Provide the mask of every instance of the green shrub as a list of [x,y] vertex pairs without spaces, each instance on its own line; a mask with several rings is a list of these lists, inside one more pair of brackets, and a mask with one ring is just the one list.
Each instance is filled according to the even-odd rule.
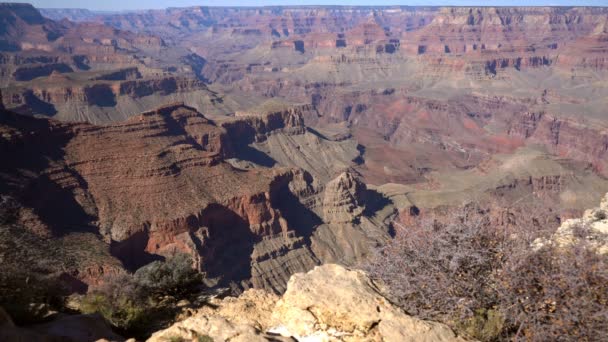
[[185,342],[185,339],[179,336],[171,336],[165,339],[167,340],[165,341],[170,342]]
[[505,325],[505,320],[503,314],[496,310],[491,309],[487,310],[483,309],[478,309],[472,317],[468,318],[463,321],[456,324],[457,330],[462,331],[467,335],[472,337],[481,341],[494,341],[499,340]]
[[136,283],[131,275],[124,274],[107,278],[103,285],[87,294],[83,299],[81,303],[80,308],[83,313],[99,313],[113,325],[124,330],[131,330],[137,328],[145,318],[149,310],[149,306],[142,287]]
[[182,295],[193,290],[194,287],[201,284],[202,278],[201,274],[192,268],[192,261],[189,255],[179,254],[163,262],[159,261],[153,262],[137,270],[134,275],[135,281],[141,286],[151,293],[158,295]]
[[197,342],[214,342],[214,339],[211,337],[207,335],[198,335],[197,338]]
[[168,295],[174,296],[178,299],[190,293],[197,285],[201,284],[201,276],[196,270],[192,269],[192,263],[188,255],[178,255],[163,262],[154,262],[139,269],[133,274],[123,274],[107,277],[102,285],[89,292],[83,299],[81,303],[81,311],[85,313],[98,312],[108,320],[113,326],[138,337],[145,337],[160,322],[164,322],[173,318],[175,308],[157,302],[158,297]]

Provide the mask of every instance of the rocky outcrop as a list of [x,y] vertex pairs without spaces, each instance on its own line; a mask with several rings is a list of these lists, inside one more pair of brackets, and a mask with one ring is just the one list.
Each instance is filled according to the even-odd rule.
[[335,179],[329,182],[325,187],[323,202],[323,219],[325,223],[330,224],[351,223],[358,219],[365,209],[363,201],[365,190],[365,186],[356,178],[350,173],[344,172]]
[[316,268],[308,273],[294,275],[288,284],[288,290],[277,303],[273,315],[274,330],[301,338],[316,338],[339,341],[357,340],[364,339],[374,341],[454,341],[458,340],[450,329],[441,324],[426,322],[408,316],[389,302],[375,283],[360,271],[346,269],[336,265],[328,264]]
[[146,341],[155,342],[159,342],[174,339],[191,340],[189,341],[203,340],[205,338],[220,342],[228,341],[243,342],[260,342],[277,341],[282,342],[295,341],[292,339],[284,339],[272,334],[266,334],[261,332],[250,325],[242,324],[235,324],[224,318],[213,316],[199,316],[190,318],[167,329],[154,334]]
[[303,133],[305,129],[302,113],[310,109],[305,106],[297,106],[287,108],[283,110],[266,112],[267,113],[258,113],[236,112],[236,119],[228,121],[221,124],[228,132],[233,139],[238,139],[241,145],[256,142],[261,142],[266,140],[267,136],[280,130],[289,134],[294,134]]
[[313,268],[321,262],[318,259],[309,248],[305,239],[291,230],[290,232],[265,237],[259,242],[255,244],[251,257],[252,261],[251,278],[250,286],[256,288],[271,289],[276,292],[281,293],[285,291],[287,282],[292,274]]
[[306,173],[299,174],[289,183],[289,187],[277,196],[280,200],[273,204],[283,213],[290,226],[309,240],[311,250],[321,263],[337,263],[345,265],[354,265],[364,260],[374,246],[381,244],[390,238],[390,223],[395,214],[392,204],[385,198],[379,194],[366,188],[359,178],[351,172],[345,172],[326,184]]
[[553,235],[548,239],[537,239],[533,244],[533,248],[540,248],[545,245],[549,244],[557,246],[567,246],[572,244],[581,239],[587,240],[588,244],[599,254],[608,254],[608,193],[602,200],[599,207],[592,209],[586,210],[581,218],[569,219],[564,221]]
[[93,80],[104,80],[108,81],[121,80],[132,80],[141,78],[142,76],[137,67],[133,67],[131,68],[127,68],[107,73],[103,75],[93,78]]
[[148,341],[161,341],[171,337],[189,339],[207,335],[217,341],[237,340],[248,341],[306,340],[327,341],[464,341],[453,333],[447,326],[437,323],[424,321],[407,315],[400,309],[394,306],[384,295],[379,285],[375,283],[362,271],[350,270],[338,265],[329,264],[315,268],[311,272],[295,274],[290,280],[286,292],[280,299],[254,290],[247,291],[240,298],[227,298],[222,301],[215,301],[216,309],[204,308],[192,317],[154,334]]

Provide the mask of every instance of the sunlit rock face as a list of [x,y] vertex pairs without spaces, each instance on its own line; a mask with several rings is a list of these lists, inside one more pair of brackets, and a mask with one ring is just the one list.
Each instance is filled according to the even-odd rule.
[[274,296],[261,291],[249,290],[236,299],[230,297],[214,302],[214,308],[203,308],[192,317],[175,324],[167,329],[156,332],[148,341],[162,341],[167,338],[176,336],[186,339],[207,335],[219,341],[231,340],[244,341],[292,341],[296,340],[333,341],[466,341],[456,336],[446,325],[421,320],[410,316],[391,304],[383,294],[381,289],[362,271],[352,270],[333,264],[315,267],[311,272],[294,274],[289,281],[286,292],[280,297]]

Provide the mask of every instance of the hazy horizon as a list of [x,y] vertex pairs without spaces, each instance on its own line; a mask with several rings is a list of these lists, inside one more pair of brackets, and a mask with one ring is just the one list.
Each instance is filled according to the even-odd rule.
[[335,0],[331,1],[323,0],[307,1],[288,1],[266,0],[262,1],[244,0],[205,1],[187,0],[177,0],[173,1],[161,0],[133,0],[126,3],[120,0],[91,1],[86,4],[79,0],[34,0],[30,1],[11,1],[15,2],[30,3],[38,8],[82,8],[91,10],[110,11],[154,9],[162,9],[170,7],[205,6],[291,6],[295,5],[320,6],[389,6],[393,5],[406,6],[608,6],[608,0],[585,0],[581,1],[563,0],[507,0],[491,1],[469,0],[436,0],[424,1],[420,0],[400,1],[374,1],[366,0],[344,1]]

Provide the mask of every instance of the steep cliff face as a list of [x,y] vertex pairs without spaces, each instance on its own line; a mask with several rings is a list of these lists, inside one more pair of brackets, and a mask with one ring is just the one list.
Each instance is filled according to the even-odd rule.
[[[118,97],[127,96],[133,99],[137,99],[156,94],[163,96],[175,94],[207,90],[206,85],[197,80],[182,78],[170,77],[152,80],[130,80],[112,83],[108,82],[93,83],[83,86],[74,86],[70,84],[71,79],[67,77],[61,77],[55,72],[48,76],[47,82],[39,82],[31,89],[7,89],[7,95],[12,99],[9,104],[14,107],[32,105],[27,101],[25,93],[30,92],[35,96],[37,101],[45,102],[49,105],[60,107],[69,104],[77,106],[98,106],[102,107],[117,106]],[[101,77],[113,77],[113,74]]]
[[578,123],[574,120],[559,118],[545,112],[535,112],[533,113],[525,113],[514,118],[510,126],[508,131],[510,135],[520,137],[530,141],[540,143],[551,149],[553,153],[559,156],[578,160],[583,160],[592,163],[598,172],[605,174],[607,169],[606,158],[608,154],[608,134],[600,129],[595,129]]
[[[479,71],[489,75],[495,75],[503,69],[512,68],[519,70],[549,66],[555,63],[569,44],[596,31],[605,24],[605,9],[561,8],[538,7],[496,8],[489,7],[479,8],[444,8],[438,11],[431,23],[405,39],[402,45],[408,46],[409,53],[420,55],[425,61],[438,66],[456,58],[463,59],[472,72],[479,65],[484,66]],[[591,41],[579,41],[579,55],[584,51],[588,54],[593,54]],[[586,67],[597,68],[597,62],[590,62]],[[441,60],[433,57],[438,55],[445,56]]]
[[[156,258],[184,251],[194,257],[196,266],[211,281],[223,282],[236,281],[246,288],[252,286],[282,291],[291,274],[309,269],[321,261],[310,248],[311,235],[322,221],[296,222],[305,193],[320,194],[324,188],[305,171],[281,167],[267,168],[236,169],[224,160],[237,157],[247,145],[277,132],[296,131],[303,135],[304,126],[296,111],[275,112],[262,116],[237,118],[220,126],[189,107],[177,103],[132,117],[126,122],[103,126],[87,124],[64,124],[54,121],[29,118],[6,112],[2,115],[2,151],[7,160],[1,170],[2,177],[8,180],[0,191],[17,197],[25,210],[34,213],[35,220],[24,221],[24,225],[37,234],[56,237],[83,231],[95,234],[128,269],[135,269]],[[79,280],[90,284],[96,282],[95,273],[80,269]],[[325,196],[323,207],[349,205],[333,203],[337,194]],[[362,216],[360,209],[352,215]],[[345,176],[354,184],[352,176]]]
[[52,21],[43,17],[32,5],[25,4],[4,3],[0,5],[0,23],[2,27],[0,31],[0,51],[14,51],[24,49],[37,48],[41,50],[51,50],[49,42],[56,40],[63,35],[63,28]]
[[386,26],[390,24],[411,29],[417,28],[429,22],[436,9],[420,7],[415,11],[410,7],[350,7],[344,6],[316,7],[304,7],[294,6],[258,8],[220,8],[198,6],[198,7],[174,8],[147,11],[146,14],[139,13],[117,14],[97,14],[79,11],[43,9],[44,15],[55,20],[67,18],[77,21],[92,20],[105,23],[118,28],[136,31],[150,31],[158,33],[172,34],[176,31],[183,33],[202,31],[210,27],[228,30],[232,33],[253,36],[263,35],[267,38],[277,38],[314,32],[340,32],[345,28],[349,29],[368,21],[370,12],[375,11],[375,21]]
[[303,119],[302,113],[310,109],[307,105],[300,107],[292,107],[277,111],[272,111],[265,113],[236,113],[236,120],[232,120],[222,123],[222,126],[229,132],[231,137],[240,141],[248,143],[265,141],[270,134],[280,130],[289,134],[301,134],[306,130]]
[[[258,171],[238,172],[222,161],[222,156],[230,156],[231,148],[225,131],[190,108],[178,105],[166,107],[140,115],[122,124],[100,127],[88,125],[67,125],[4,114],[3,127],[16,130],[33,129],[35,138],[28,133],[24,138],[14,131],[3,145],[4,152],[12,162],[3,165],[3,175],[21,179],[2,191],[18,194],[23,203],[37,213],[51,235],[64,235],[75,229],[88,229],[98,232],[100,238],[110,245],[113,252],[129,269],[147,263],[152,255],[168,255],[179,250],[192,253],[199,258],[199,268],[213,277],[225,276],[232,279],[251,279],[251,256],[255,244],[266,236],[287,234],[288,228],[280,214],[270,206],[272,186],[283,186],[280,182],[274,185],[273,180],[284,172],[279,170],[268,173]],[[23,152],[36,153],[51,160],[50,164],[32,161]],[[21,166],[29,170],[31,178],[20,175],[14,168]],[[286,249],[302,247],[285,242]],[[65,211],[73,213],[66,216],[59,214]],[[232,269],[234,274],[226,274],[226,269]]]
[[608,62],[606,58],[606,51],[608,51],[608,24],[604,22],[597,25],[595,29],[589,35],[581,37],[569,43],[565,46],[564,50],[560,55],[557,62],[558,66],[565,69],[571,68],[580,69],[589,69],[597,71],[605,71],[608,67]]
[[44,79],[39,79],[27,84],[21,84],[5,89],[6,107],[11,110],[21,114],[50,116],[65,121],[84,121],[92,123],[108,123],[123,120],[140,111],[150,110],[158,107],[159,103],[184,102],[197,108],[217,107],[221,112],[223,99],[210,89],[203,82],[191,78],[168,76],[160,78],[130,79],[137,76],[127,69],[102,75],[96,79],[82,84],[67,76],[54,72]]
[[66,20],[55,21],[42,17],[38,11],[29,4],[3,4],[2,17],[6,24],[0,32],[0,85],[10,96],[4,106],[20,113],[50,116],[67,121],[87,121],[93,123],[103,123],[123,120],[130,115],[155,108],[166,103],[182,101],[201,109],[217,100],[214,93],[208,90],[200,76],[201,58],[186,48],[171,46],[158,36],[119,30],[104,24],[91,22],[75,23]]

